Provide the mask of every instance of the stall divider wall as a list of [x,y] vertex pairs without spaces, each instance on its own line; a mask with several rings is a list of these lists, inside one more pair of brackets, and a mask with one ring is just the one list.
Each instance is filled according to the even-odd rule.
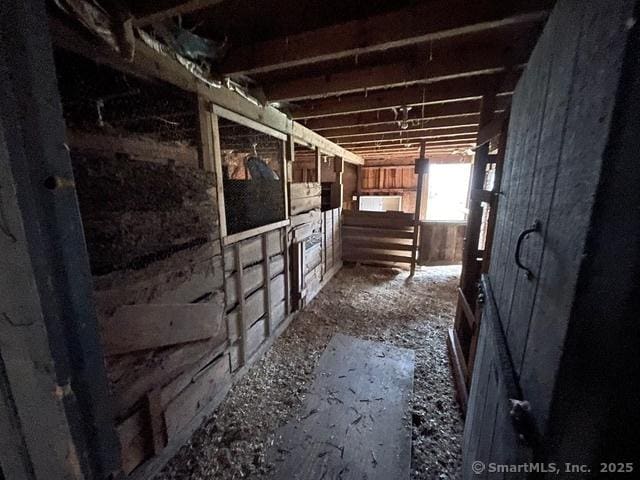
[[[160,470],[192,433],[224,398],[229,389],[268,348],[293,318],[293,314],[313,297],[340,267],[339,243],[340,207],[327,211],[317,218],[323,237],[321,261],[318,266],[301,265],[302,285],[307,282],[311,287],[303,302],[293,303],[291,296],[297,278],[291,262],[297,238],[313,219],[300,217],[293,225],[291,213],[297,206],[289,203],[288,162],[295,161],[292,145],[296,141],[312,146],[321,152],[361,165],[362,159],[289,119],[274,108],[261,106],[227,88],[214,88],[199,80],[176,60],[137,40],[135,60],[130,64],[78,35],[74,30],[54,19],[52,29],[56,45],[134,76],[162,80],[196,95],[199,123],[199,145],[196,164],[179,171],[194,185],[206,185],[208,195],[203,204],[212,213],[206,243],[171,255],[135,271],[118,271],[95,279],[96,307],[106,350],[107,375],[110,381],[125,379],[111,393],[117,415],[114,421],[121,445],[122,470],[132,478],[148,478]],[[281,221],[232,235],[227,234],[218,123],[220,116],[276,137],[285,143],[284,182],[285,218]],[[151,333],[146,327],[152,323],[160,330]],[[133,164],[150,164],[129,159]]]

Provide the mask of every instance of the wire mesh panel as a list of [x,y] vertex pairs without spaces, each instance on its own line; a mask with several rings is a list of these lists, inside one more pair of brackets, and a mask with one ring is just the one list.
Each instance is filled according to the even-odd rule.
[[285,219],[284,184],[283,174],[284,142],[279,139],[224,118],[220,118],[218,123],[222,158],[223,184],[227,230],[229,235],[277,222]]

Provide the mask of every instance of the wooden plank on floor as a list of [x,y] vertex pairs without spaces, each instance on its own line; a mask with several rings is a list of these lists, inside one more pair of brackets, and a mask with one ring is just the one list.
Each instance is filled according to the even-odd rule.
[[276,439],[268,454],[275,467],[273,480],[336,478],[344,479],[400,480],[409,478],[411,458],[411,417],[408,413],[413,387],[414,351],[376,342],[372,342],[338,334],[331,340],[321,358],[315,373],[315,378],[305,403],[298,415],[277,432]]

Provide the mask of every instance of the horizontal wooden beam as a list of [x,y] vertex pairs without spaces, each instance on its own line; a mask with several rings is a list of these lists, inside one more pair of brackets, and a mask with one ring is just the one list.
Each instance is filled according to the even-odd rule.
[[[396,125],[399,117],[391,108],[373,111],[316,118],[309,118],[301,121],[305,126],[324,135],[328,134],[327,130],[363,126]],[[411,122],[432,121],[448,121],[466,123],[469,118],[478,118],[480,110],[480,99],[430,105],[410,108],[407,119]],[[510,105],[510,97],[501,97],[497,99],[496,112],[500,113]]]
[[451,129],[439,130],[419,129],[407,131],[397,131],[389,133],[375,133],[344,137],[329,137],[335,142],[340,145],[349,145],[379,141],[382,142],[391,142],[389,141],[401,142],[407,139],[414,139],[439,140],[464,137],[464,138],[471,137],[475,140],[477,136],[478,126],[473,126]]
[[484,31],[517,24],[539,22],[545,19],[553,2],[549,0],[516,0],[508,2],[497,2],[493,0],[476,0],[472,3],[465,0],[453,0],[446,2],[425,2],[402,10],[344,23],[232,49],[220,69],[222,73],[229,75],[249,75],[379,51],[425,42]]
[[[296,120],[373,111],[383,109],[405,106],[431,105],[480,99],[486,92],[491,84],[495,82],[495,75],[483,75],[481,76],[457,79],[445,81],[423,86],[416,85],[405,88],[397,88],[366,94],[353,94],[343,97],[329,98],[303,104],[299,109],[291,111]],[[517,82],[515,75],[509,75],[499,92],[500,96],[510,96],[514,89]]]
[[[355,151],[363,148],[374,147],[389,147],[394,145],[400,148],[404,147],[405,145],[418,146],[421,140],[425,139],[425,136],[408,139],[377,139],[347,143],[344,144]],[[475,135],[467,135],[469,136],[457,138],[431,139],[427,138],[427,143],[429,147],[433,147],[445,145],[456,145],[465,146],[470,145],[475,146]]]
[[212,7],[226,0],[190,0],[179,4],[172,8],[163,9],[150,12],[136,18],[135,23],[137,27],[142,27],[161,22],[164,20],[181,15],[191,14],[200,10]]
[[[362,168],[407,168],[415,166],[415,159],[403,157],[396,161],[392,161],[388,159],[368,159],[365,163]],[[429,157],[430,162],[437,163],[471,163],[472,157],[470,156],[456,155],[434,155]]]
[[[300,77],[279,83],[263,85],[263,89],[268,100],[274,102],[288,102],[361,92],[365,89],[372,91],[383,88],[404,87],[419,84],[423,85],[451,79],[496,73],[505,70],[505,63],[513,63],[513,60],[506,61],[504,48],[490,48],[441,50],[416,62],[404,62],[355,68],[345,71],[309,77]],[[519,52],[521,58],[517,59],[518,64],[525,63],[529,52],[527,50]]]
[[340,129],[325,130],[323,134],[330,139],[343,139],[352,138],[356,139],[363,136],[375,134],[380,135],[390,135],[413,132],[418,131],[423,131],[432,134],[450,134],[471,129],[478,131],[479,126],[477,122],[473,122],[473,118],[469,118],[467,123],[458,123],[449,119],[439,119],[432,121],[417,122],[408,128],[403,130],[396,124],[386,124],[371,126],[363,126],[347,127]]

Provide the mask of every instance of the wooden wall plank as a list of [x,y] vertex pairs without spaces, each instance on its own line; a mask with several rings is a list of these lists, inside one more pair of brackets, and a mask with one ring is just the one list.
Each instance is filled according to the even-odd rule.
[[212,364],[200,372],[191,384],[173,400],[166,406],[165,415],[166,428],[168,437],[171,438],[179,434],[198,413],[202,409],[213,400],[217,393],[221,391],[230,381],[230,372],[228,356],[224,354]]
[[223,319],[224,309],[222,297],[220,294],[214,302],[203,304],[143,305],[125,305],[116,313],[115,317],[104,324],[102,329],[103,339],[107,355],[116,355],[139,350],[149,349],[189,342],[215,337],[222,340],[227,334]]

